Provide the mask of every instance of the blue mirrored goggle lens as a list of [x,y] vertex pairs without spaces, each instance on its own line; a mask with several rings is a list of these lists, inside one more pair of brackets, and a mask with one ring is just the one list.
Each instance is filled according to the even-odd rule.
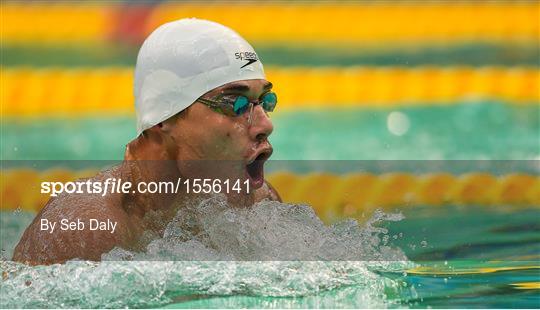
[[[243,114],[249,109],[250,103],[249,99],[244,96],[238,96],[235,100],[233,106],[234,113],[238,116]],[[277,103],[277,97],[275,93],[271,92],[266,94],[262,97],[260,101],[263,108],[266,112],[271,112],[274,110]]]
[[277,97],[275,93],[271,92],[266,94],[262,97],[261,103],[263,107],[264,110],[268,112],[272,112],[274,110],[277,103]]
[[249,99],[243,96],[238,96],[235,101],[234,104],[233,108],[236,115],[241,115],[247,111],[249,107],[250,104]]

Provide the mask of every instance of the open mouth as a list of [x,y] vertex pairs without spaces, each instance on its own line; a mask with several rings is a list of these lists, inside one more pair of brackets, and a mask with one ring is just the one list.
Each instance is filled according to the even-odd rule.
[[272,151],[264,151],[257,156],[252,162],[246,165],[246,173],[248,178],[250,182],[251,187],[255,189],[259,188],[263,185],[264,181],[264,164],[266,160],[270,157]]

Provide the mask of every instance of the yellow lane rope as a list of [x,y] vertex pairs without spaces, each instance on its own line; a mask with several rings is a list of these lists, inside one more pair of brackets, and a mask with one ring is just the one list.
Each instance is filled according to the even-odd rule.
[[518,289],[527,290],[540,290],[540,282],[519,282],[517,283],[512,283],[511,285]]
[[[490,267],[468,268],[452,268],[444,269],[433,267],[427,267],[423,266],[414,268],[407,271],[407,273],[416,274],[427,275],[450,276],[466,275],[475,274],[483,274],[507,271],[524,270],[536,269],[540,269],[539,265],[521,266],[497,267]],[[529,289],[538,288],[539,282],[524,282],[522,283],[516,283],[510,284],[522,289]]]
[[[533,67],[419,67],[415,68],[397,67],[386,68],[372,67],[351,67],[347,68],[327,67],[317,68],[295,67],[267,67],[267,79],[273,82],[279,97],[279,108],[302,108],[322,105],[326,103],[342,107],[366,106],[375,107],[432,104],[448,104],[488,99],[499,100],[511,103],[539,103],[540,69]],[[0,100],[4,116],[83,115],[92,113],[129,114],[133,111],[132,78],[132,69],[125,67],[89,68],[68,69],[62,68],[49,68],[39,69],[22,67],[10,68],[3,67],[2,72]]]
[[302,176],[284,172],[270,175],[268,179],[279,192],[284,201],[295,203],[306,203],[313,207],[322,219],[334,219],[342,216],[353,217],[361,216],[363,212],[372,211],[377,208],[390,209],[397,207],[404,207],[422,205],[438,206],[446,204],[469,205],[467,204],[486,205],[540,206],[540,177],[523,174],[510,174],[498,177],[487,173],[470,173],[457,176],[445,173],[426,174],[420,175],[404,173],[390,173],[378,175],[366,173],[357,173],[346,175],[338,175],[322,173],[317,173]]
[[[311,205],[323,220],[335,219],[343,216],[360,218],[363,212],[370,212],[377,208],[389,209],[421,205],[438,206],[446,204],[464,205],[505,206],[527,206],[540,206],[540,176],[516,173],[498,176],[478,172],[456,175],[445,173],[424,174],[388,173],[378,175],[367,173],[354,173],[343,175],[320,173],[301,175],[285,172],[277,172],[269,175],[267,179],[278,191],[285,202]],[[89,170],[78,171],[57,168],[39,172],[31,169],[9,169],[0,172],[0,193],[2,198],[1,209],[10,210],[20,208],[25,210],[38,211],[44,206],[49,197],[45,194],[41,194],[41,182],[66,182],[94,175],[97,171]]]
[[41,45],[45,43],[58,44],[73,44],[105,41],[108,34],[114,26],[112,11],[110,6],[87,5],[74,3],[68,4],[37,2],[31,3],[3,3],[1,5],[2,15],[1,13],[2,29],[1,34],[2,44],[20,44]]
[[422,41],[435,42],[497,40],[511,39],[520,40],[537,40],[539,33],[538,12],[540,8],[538,4],[480,3],[454,3],[448,2],[430,3],[410,3],[350,4],[322,3],[316,4],[249,4],[212,6],[192,4],[182,5],[164,2],[154,13],[148,24],[147,33],[163,23],[182,17],[197,17],[213,20],[224,24],[236,30],[249,40],[256,41],[290,42],[297,43],[318,43],[323,42],[368,44],[379,43],[404,43],[409,44]]
[[[372,45],[383,44],[413,44],[421,42],[434,43],[493,41],[521,41],[536,42],[539,36],[538,12],[540,8],[538,2],[459,2],[440,1],[433,3],[406,2],[388,3],[351,3],[325,2],[310,4],[300,2],[292,3],[216,3],[208,4],[164,2],[156,6],[146,23],[145,34],[149,33],[159,25],[172,20],[188,17],[195,17],[213,20],[231,27],[253,42],[299,44],[312,43],[317,44],[336,43]],[[6,44],[26,44],[96,42],[105,41],[115,27],[118,11],[128,9],[109,3],[31,3],[2,3],[2,41]]]

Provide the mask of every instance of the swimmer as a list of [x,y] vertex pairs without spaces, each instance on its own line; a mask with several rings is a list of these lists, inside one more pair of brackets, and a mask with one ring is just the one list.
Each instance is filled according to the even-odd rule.
[[[144,41],[137,58],[134,87],[138,137],[127,145],[122,164],[98,174],[89,181],[106,183],[108,179],[119,179],[136,184],[143,181],[171,181],[190,178],[239,179],[248,181],[252,191],[226,193],[225,197],[231,207],[245,207],[265,199],[281,201],[279,195],[264,178],[264,163],[271,155],[273,150],[268,138],[274,129],[268,114],[276,107],[277,97],[272,90],[272,84],[266,80],[261,62],[250,44],[231,29],[213,22],[196,19],[182,19],[162,25]],[[136,191],[103,195],[94,193],[64,194],[52,198],[27,228],[15,249],[13,260],[30,264],[46,264],[61,263],[71,259],[100,260],[102,254],[116,247],[140,251],[155,237],[162,236],[164,229],[181,207],[198,198],[192,193],[180,190],[176,193],[149,194]],[[90,229],[91,221],[96,229]]]

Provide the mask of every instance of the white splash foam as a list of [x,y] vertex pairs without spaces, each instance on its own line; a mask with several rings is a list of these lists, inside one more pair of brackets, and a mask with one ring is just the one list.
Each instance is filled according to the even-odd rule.
[[181,209],[166,229],[163,238],[154,239],[148,246],[146,253],[138,253],[116,248],[103,256],[104,262],[70,261],[62,265],[28,267],[21,264],[4,261],[0,264],[4,279],[1,283],[0,308],[25,307],[81,307],[102,308],[159,306],[192,296],[222,295],[251,296],[262,303],[257,297],[296,297],[291,306],[325,305],[336,308],[336,293],[348,296],[343,307],[388,307],[387,292],[399,290],[401,282],[380,275],[378,271],[397,272],[412,265],[400,250],[389,247],[382,241],[387,231],[375,225],[381,221],[400,220],[402,216],[377,212],[363,229],[355,221],[350,220],[331,226],[325,226],[310,207],[263,201],[250,208],[242,209],[229,208],[222,197],[217,196],[192,206]]

